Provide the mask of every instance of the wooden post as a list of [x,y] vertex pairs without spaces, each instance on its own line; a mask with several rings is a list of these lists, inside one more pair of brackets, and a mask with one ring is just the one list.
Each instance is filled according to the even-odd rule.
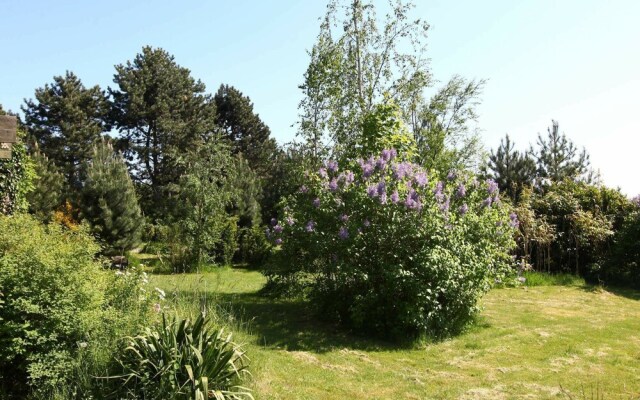
[[14,116],[2,115],[0,118],[0,159],[10,159],[12,156],[12,144],[17,142],[17,118]]

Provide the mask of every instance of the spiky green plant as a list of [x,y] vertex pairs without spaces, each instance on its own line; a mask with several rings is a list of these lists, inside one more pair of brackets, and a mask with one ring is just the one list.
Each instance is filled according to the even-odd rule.
[[231,334],[226,334],[223,329],[214,329],[208,317],[201,313],[195,320],[170,318],[169,322],[164,313],[161,325],[154,328],[147,328],[143,334],[126,338],[127,345],[119,362],[123,369],[123,374],[112,377],[121,380],[120,393],[115,393],[119,399],[123,396],[146,399],[201,400],[212,398],[219,400],[241,400],[254,399],[248,388],[238,385],[247,374],[248,359],[240,346],[231,340]]

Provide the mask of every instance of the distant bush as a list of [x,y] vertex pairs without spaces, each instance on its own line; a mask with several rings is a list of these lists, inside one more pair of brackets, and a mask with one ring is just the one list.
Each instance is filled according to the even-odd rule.
[[189,319],[175,319],[168,322],[164,314],[160,326],[146,329],[142,334],[126,338],[126,345],[120,357],[121,373],[114,377],[121,384],[113,398],[122,399],[190,399],[201,400],[212,398],[223,400],[228,399],[254,399],[247,388],[239,386],[244,376],[248,373],[246,356],[239,346],[231,341],[231,335],[212,328],[209,319],[201,315],[193,321]]
[[640,289],[640,197],[633,200],[634,210],[628,214],[623,223],[621,229],[617,231],[613,239],[613,244],[608,258],[600,264],[596,264],[592,266],[592,274],[600,281],[605,284],[625,286]]
[[266,261],[270,254],[272,246],[266,237],[264,227],[254,226],[250,228],[244,228],[240,230],[238,242],[239,242],[238,258],[241,262],[256,266],[261,266]]
[[269,234],[274,243],[282,247],[277,261],[267,271],[270,286],[275,290],[294,285],[309,288],[311,301],[323,315],[332,317],[360,331],[387,337],[446,336],[458,332],[471,321],[477,310],[477,301],[495,282],[511,272],[509,251],[514,247],[513,232],[518,220],[499,199],[497,185],[493,182],[478,182],[465,174],[451,172],[445,181],[440,181],[417,165],[397,158],[395,150],[384,150],[378,156],[356,162],[329,162],[316,173],[308,173],[306,185],[302,186],[297,194],[287,199],[281,221],[273,221]]
[[553,274],[531,271],[523,272],[524,285],[529,287],[540,286],[580,286],[585,284],[584,279],[575,275],[563,273]]

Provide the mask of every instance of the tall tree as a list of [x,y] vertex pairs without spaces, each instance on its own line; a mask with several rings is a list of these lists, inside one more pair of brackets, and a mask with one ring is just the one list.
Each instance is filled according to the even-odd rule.
[[586,173],[590,164],[589,157],[584,148],[580,153],[575,145],[567,138],[565,134],[559,132],[559,125],[557,121],[552,120],[552,125],[548,130],[547,137],[543,138],[539,133],[537,142],[538,148],[535,152],[532,148],[530,152],[536,160],[537,164],[538,174],[541,178],[545,178],[555,182],[559,182],[565,179],[577,179]]
[[[34,174],[34,169],[32,163],[27,154],[27,150],[24,141],[24,132],[18,128],[17,137],[17,143],[13,143],[11,155],[11,159],[0,159],[0,214],[10,215],[18,211],[25,211],[28,205],[26,197],[33,187],[32,183]],[[0,104],[0,115],[16,115],[9,111],[5,111]]]
[[35,90],[35,100],[25,100],[25,104],[22,108],[25,116],[25,123],[30,140],[38,144],[40,151],[48,157],[63,173],[70,187],[76,190],[80,188],[81,182],[80,171],[82,163],[90,158],[93,146],[101,140],[102,134],[108,129],[105,122],[109,107],[105,93],[98,85],[87,89],[80,80],[73,72],[67,71],[64,76],[55,76],[53,82]]
[[261,177],[268,175],[272,167],[273,158],[278,150],[276,142],[271,136],[270,129],[253,110],[253,105],[249,97],[244,95],[238,90],[232,86],[222,84],[214,97],[217,113],[217,125],[221,128],[224,135],[232,143],[232,151],[236,154],[240,154],[248,162],[250,167]]
[[492,149],[489,158],[488,163],[485,168],[484,174],[497,182],[501,191],[506,193],[514,202],[518,202],[523,189],[528,186],[533,185],[536,174],[536,168],[535,161],[525,152],[521,152],[514,149],[515,144],[507,134],[504,139],[501,139],[500,145],[495,152]]
[[456,75],[443,87],[436,92],[427,104],[420,107],[417,112],[411,114],[411,126],[418,148],[418,152],[421,163],[427,167],[443,171],[452,169],[477,167],[482,155],[482,148],[478,134],[473,128],[472,123],[477,121],[476,109],[485,81],[466,80]]
[[135,189],[122,156],[114,151],[113,146],[107,142],[101,142],[94,146],[92,157],[84,166],[86,178],[82,191],[81,202],[82,216],[90,223],[92,231],[105,246],[106,253],[116,253],[131,249],[139,243],[143,227],[143,220]]
[[161,49],[156,49],[147,46],[131,61],[116,66],[116,73],[114,78],[117,88],[109,90],[113,98],[113,122],[123,135],[121,146],[131,171],[132,178],[140,186],[145,212],[152,217],[161,218],[166,215],[169,187],[177,182],[182,173],[179,159],[201,141],[211,137],[216,130],[215,117],[215,105],[210,95],[205,94],[205,86],[202,82],[191,77],[190,71],[176,63],[173,56]]
[[307,149],[316,160],[320,159],[328,140],[333,146],[335,151],[339,153],[356,145],[360,139],[363,118],[378,104],[393,100],[408,114],[414,109],[425,87],[429,85],[430,77],[427,60],[424,56],[425,42],[428,26],[424,21],[411,19],[409,15],[412,5],[399,2],[391,3],[391,11],[379,27],[373,4],[352,0],[347,4],[331,0],[321,24],[317,41],[310,53],[311,60],[304,77],[304,82],[300,87],[305,95],[299,106],[300,114],[300,134],[308,144]]

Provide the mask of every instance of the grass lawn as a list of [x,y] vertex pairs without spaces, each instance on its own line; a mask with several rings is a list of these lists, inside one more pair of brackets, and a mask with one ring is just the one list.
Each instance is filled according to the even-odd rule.
[[166,290],[169,298],[183,312],[197,309],[199,302],[216,302],[236,317],[232,325],[237,340],[245,344],[252,362],[253,381],[249,383],[257,399],[544,399],[640,399],[640,292],[609,292],[580,285],[495,289],[483,299],[484,310],[478,324],[468,332],[456,338],[418,348],[407,348],[354,336],[336,327],[314,320],[306,304],[300,301],[275,301],[255,295],[265,282],[263,276],[255,271],[227,268],[200,275],[155,275],[151,283]]

